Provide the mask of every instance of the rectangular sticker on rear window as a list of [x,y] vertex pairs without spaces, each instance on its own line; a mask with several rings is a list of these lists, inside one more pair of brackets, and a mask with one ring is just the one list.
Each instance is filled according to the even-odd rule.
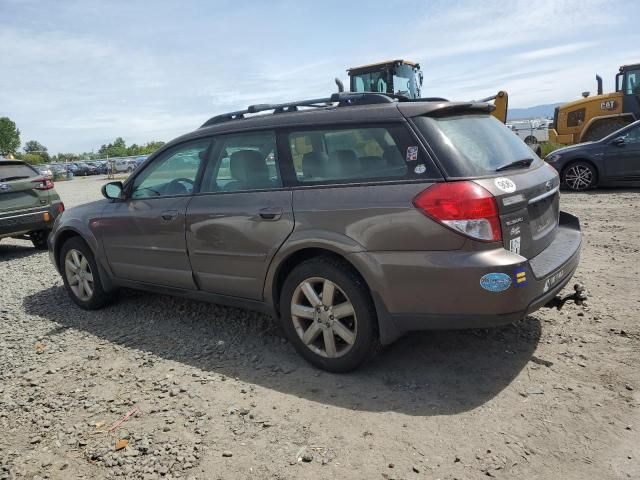
[[417,161],[418,159],[418,147],[416,146],[410,146],[407,148],[406,161],[408,162]]

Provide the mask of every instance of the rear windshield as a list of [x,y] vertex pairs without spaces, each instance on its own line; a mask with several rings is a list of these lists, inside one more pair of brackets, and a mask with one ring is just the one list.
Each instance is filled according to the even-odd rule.
[[530,166],[520,168],[535,168],[542,160],[513,132],[491,115],[470,115],[462,115],[437,118],[429,117],[418,117],[413,119],[433,149],[448,177],[468,177],[483,176],[495,174],[497,169],[515,161],[527,159],[533,160]]
[[29,166],[24,164],[19,163],[13,164],[8,164],[2,163],[0,166],[0,181],[5,181],[18,180],[26,178],[34,177],[39,175],[39,173]]

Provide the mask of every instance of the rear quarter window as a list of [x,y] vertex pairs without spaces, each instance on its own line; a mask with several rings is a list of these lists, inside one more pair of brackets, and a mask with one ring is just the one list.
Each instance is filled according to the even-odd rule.
[[[404,179],[417,177],[428,178],[439,176],[426,154],[418,147],[416,142],[408,133],[404,125],[377,126],[329,128],[316,128],[308,130],[292,131],[288,133],[288,143],[297,181],[302,184],[311,183],[325,184]],[[421,166],[417,175],[414,171],[419,162]],[[408,156],[407,149],[411,149],[412,154]]]
[[484,114],[482,115],[468,114],[436,118],[430,117],[418,117],[413,119],[416,125],[434,151],[442,169],[448,177],[474,177],[491,175],[495,174],[497,169],[514,161],[533,158],[533,162],[529,168],[533,168],[542,161],[517,135],[492,116]]

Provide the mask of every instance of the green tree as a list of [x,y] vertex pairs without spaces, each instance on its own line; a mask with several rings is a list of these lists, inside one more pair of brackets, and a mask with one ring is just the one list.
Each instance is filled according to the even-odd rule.
[[45,163],[51,160],[49,155],[47,147],[35,140],[30,140],[25,143],[23,149],[26,154],[36,155],[41,159],[38,163]]
[[17,129],[16,124],[7,117],[0,117],[0,155],[7,155],[16,153],[20,146],[20,131]]

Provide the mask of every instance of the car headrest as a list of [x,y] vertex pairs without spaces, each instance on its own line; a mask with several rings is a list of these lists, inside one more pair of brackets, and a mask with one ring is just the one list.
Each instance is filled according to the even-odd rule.
[[240,150],[231,154],[230,159],[230,172],[233,179],[242,182],[248,182],[254,180],[263,180],[268,179],[269,175],[266,161],[262,154],[255,150]]
[[317,178],[326,176],[326,166],[328,158],[325,152],[310,152],[303,155],[302,162],[302,171],[305,178]]
[[330,161],[334,175],[352,175],[359,172],[361,168],[359,159],[354,151],[349,149],[343,149],[337,150],[332,154]]

